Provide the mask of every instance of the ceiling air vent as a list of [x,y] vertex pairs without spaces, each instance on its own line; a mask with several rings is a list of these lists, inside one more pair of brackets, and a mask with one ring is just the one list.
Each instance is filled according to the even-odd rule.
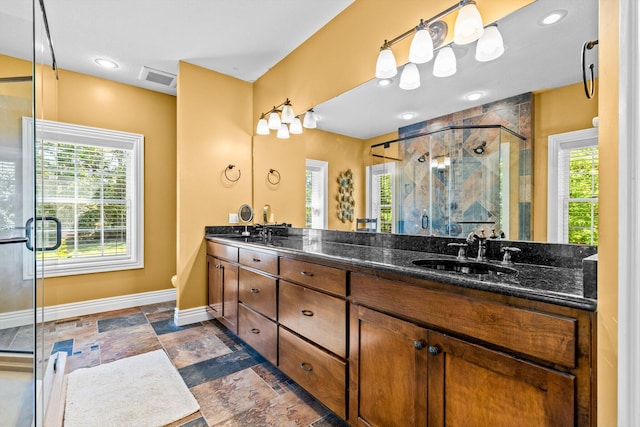
[[166,72],[158,70],[143,66],[139,76],[139,80],[141,80],[150,82],[170,87],[176,87],[176,75]]

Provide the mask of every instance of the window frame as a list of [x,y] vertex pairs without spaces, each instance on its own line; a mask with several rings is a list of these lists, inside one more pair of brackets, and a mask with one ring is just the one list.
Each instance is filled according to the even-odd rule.
[[[127,236],[128,254],[120,256],[81,258],[59,264],[57,260],[43,260],[38,255],[36,262],[37,272],[45,277],[53,277],[127,270],[144,268],[144,135],[139,134],[45,120],[35,120],[35,138],[34,134],[34,119],[24,116],[22,120],[23,166],[23,182],[32,182],[36,178],[35,169],[35,141],[44,139],[52,141],[130,150],[131,154],[130,170],[127,171]],[[25,187],[23,224],[27,222],[27,214],[33,211],[34,184]],[[33,262],[25,262],[24,277],[34,277]],[[25,258],[34,256],[25,248]]]
[[387,174],[391,175],[391,213],[392,217],[391,226],[392,228],[390,233],[397,233],[397,214],[396,191],[396,166],[395,162],[386,162],[388,163],[383,163],[366,166],[366,214],[367,218],[376,218],[377,220],[376,228],[377,232],[382,232],[381,223],[379,212],[373,212],[372,204],[373,180],[374,176]]
[[581,130],[552,135],[548,136],[548,154],[547,219],[547,241],[550,243],[568,243],[564,241],[566,223],[566,219],[564,213],[563,205],[560,199],[560,166],[559,161],[561,153],[565,151],[596,146],[598,146],[598,128],[589,128]]
[[[329,164],[325,161],[310,159],[305,159],[305,172],[308,171],[319,173],[321,177],[320,179],[322,196],[322,227],[320,228],[327,229],[328,227],[328,168]],[[305,204],[305,210],[306,208],[306,202]]]

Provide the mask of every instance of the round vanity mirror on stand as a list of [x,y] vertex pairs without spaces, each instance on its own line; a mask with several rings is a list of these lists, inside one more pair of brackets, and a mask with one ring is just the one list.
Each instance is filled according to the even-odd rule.
[[247,225],[253,218],[254,212],[250,205],[244,203],[240,208],[238,214],[240,221],[245,225],[245,229],[242,233],[242,236],[250,236],[250,232],[247,229]]

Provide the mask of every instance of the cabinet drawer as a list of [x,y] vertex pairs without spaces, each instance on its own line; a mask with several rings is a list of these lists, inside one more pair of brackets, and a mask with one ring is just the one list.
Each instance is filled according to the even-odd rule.
[[296,336],[280,326],[279,337],[280,369],[335,413],[344,419],[346,415],[346,380],[347,372],[346,363]]
[[207,254],[229,261],[234,262],[238,262],[238,248],[210,241],[206,241],[207,250]]
[[577,319],[549,314],[505,305],[485,300],[467,297],[429,289],[405,283],[354,273],[351,277],[351,295],[355,304],[361,304],[382,311],[410,318],[427,325],[431,325],[475,338],[507,349],[571,368],[576,368],[577,340]]
[[306,262],[284,258],[281,258],[280,265],[281,276],[291,281],[307,285],[314,288],[319,289],[342,296],[346,296],[346,271],[334,268]]
[[301,335],[340,356],[346,359],[346,312],[347,306],[346,301],[332,296],[281,280],[279,290],[279,322]]
[[278,257],[274,254],[242,248],[239,252],[239,259],[241,264],[247,266],[263,271],[267,273],[277,275],[278,273]]
[[238,336],[274,365],[277,365],[277,327],[276,323],[257,313],[242,304],[238,304]]
[[277,290],[275,278],[250,271],[240,267],[239,278],[239,300],[257,311],[270,318],[276,320],[277,309],[276,306],[276,294]]

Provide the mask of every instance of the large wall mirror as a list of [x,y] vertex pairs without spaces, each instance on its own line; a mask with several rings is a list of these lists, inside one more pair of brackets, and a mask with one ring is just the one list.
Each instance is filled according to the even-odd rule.
[[[414,90],[399,89],[398,82],[402,65],[390,85],[380,86],[380,79],[374,79],[313,107],[319,116],[318,129],[327,133],[327,138],[361,141],[361,156],[352,160],[356,189],[356,217],[367,217],[366,197],[378,172],[396,168],[392,184],[396,191],[393,222],[379,221],[378,231],[411,234],[463,236],[469,229],[486,224],[487,232],[494,227],[505,233],[509,239],[546,241],[546,218],[546,178],[547,170],[546,159],[548,135],[578,130],[590,126],[597,113],[597,99],[587,99],[582,86],[581,52],[584,42],[598,39],[598,0],[537,0],[497,22],[504,41],[505,53],[492,62],[477,62],[474,56],[475,44],[453,47],[457,60],[457,74],[446,79],[432,76],[433,61],[419,65],[422,86]],[[312,145],[324,143],[318,134],[306,136],[307,152],[321,152]],[[337,174],[331,172],[331,161],[345,161],[327,153],[326,158],[313,158],[330,163],[329,186],[333,186]],[[586,52],[586,65],[593,64],[597,82],[597,48]],[[550,25],[543,22],[554,11],[558,12],[559,21]],[[332,207],[335,201],[329,193],[329,216],[335,216]],[[404,113],[412,114],[408,120],[403,117]],[[539,224],[537,235],[532,231]],[[475,173],[477,179],[468,179]]]

